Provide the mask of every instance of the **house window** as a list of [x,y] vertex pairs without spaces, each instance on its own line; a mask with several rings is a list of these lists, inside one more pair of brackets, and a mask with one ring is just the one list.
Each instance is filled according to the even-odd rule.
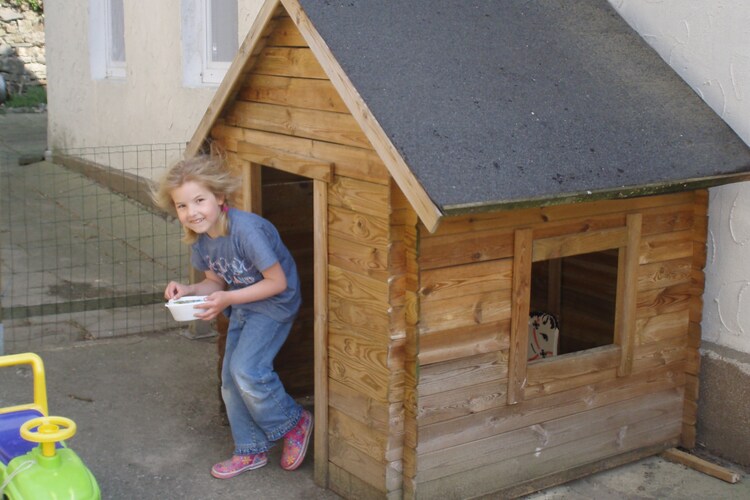
[[92,77],[96,79],[124,79],[126,75],[126,63],[124,9],[123,0],[90,0],[90,48]]
[[203,83],[220,83],[238,49],[237,0],[205,0],[205,14],[206,18],[204,39],[206,46],[204,52],[204,58]]
[[182,32],[184,71],[184,83],[189,86],[215,85],[220,83],[238,50],[238,0],[182,0]]

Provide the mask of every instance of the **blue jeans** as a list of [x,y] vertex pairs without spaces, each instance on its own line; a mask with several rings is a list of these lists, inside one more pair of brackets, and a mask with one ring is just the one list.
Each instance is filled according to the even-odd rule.
[[302,408],[285,390],[273,366],[273,361],[288,336],[292,326],[292,321],[281,323],[261,314],[233,308],[228,329],[225,354],[222,367],[222,394],[235,445],[235,454],[243,455],[254,454],[266,451],[296,425],[301,416]]

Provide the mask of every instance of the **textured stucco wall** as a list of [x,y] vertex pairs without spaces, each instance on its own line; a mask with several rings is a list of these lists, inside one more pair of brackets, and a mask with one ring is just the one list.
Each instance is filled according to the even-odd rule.
[[[738,444],[750,442],[750,318],[750,183],[737,183],[710,190],[708,240],[702,332],[700,391],[696,440],[712,452],[742,465],[750,466],[750,448]],[[746,143],[750,144],[750,3],[745,0],[609,0],[621,14],[737,133]]]
[[[183,86],[182,69],[180,0],[161,0],[157,2],[142,0],[124,1],[127,74],[124,80],[92,80],[89,57],[89,0],[46,0],[45,5],[48,76],[48,139],[50,149],[172,143],[189,141],[217,87],[187,88]],[[239,0],[239,42],[243,40],[263,0]]]
[[[609,0],[617,10],[746,142],[750,145],[750,2],[743,0],[686,1],[682,0]],[[740,183],[711,190],[708,254],[703,327],[704,340],[750,354],[750,183]]]

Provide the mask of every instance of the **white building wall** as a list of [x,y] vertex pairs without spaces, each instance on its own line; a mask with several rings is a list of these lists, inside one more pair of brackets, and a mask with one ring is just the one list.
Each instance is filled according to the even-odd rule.
[[[738,134],[746,143],[750,144],[750,2],[742,0],[608,0],[625,19]],[[710,189],[708,249],[702,330],[704,340],[745,353],[750,353],[750,182]]]
[[[48,138],[50,150],[75,148],[187,142],[198,125],[217,87],[207,86],[188,88],[183,83],[181,32],[181,0],[124,0],[125,35],[127,72],[125,80],[92,78],[89,54],[89,0],[46,0],[45,6],[48,72]],[[243,40],[262,4],[262,0],[239,0],[239,44]]]

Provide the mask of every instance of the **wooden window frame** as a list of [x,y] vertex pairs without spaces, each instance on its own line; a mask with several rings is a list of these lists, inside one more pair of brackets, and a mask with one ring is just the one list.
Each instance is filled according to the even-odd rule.
[[618,376],[628,376],[632,370],[635,329],[637,276],[642,220],[641,214],[627,214],[626,225],[617,228],[536,239],[532,228],[520,228],[515,231],[514,242],[511,332],[508,377],[508,404],[514,404],[524,400],[524,390],[528,381],[528,320],[530,309],[532,264],[536,262],[619,248],[613,345],[585,350],[544,360],[545,365],[584,356],[592,363],[603,363],[612,357],[612,351],[616,351]]

